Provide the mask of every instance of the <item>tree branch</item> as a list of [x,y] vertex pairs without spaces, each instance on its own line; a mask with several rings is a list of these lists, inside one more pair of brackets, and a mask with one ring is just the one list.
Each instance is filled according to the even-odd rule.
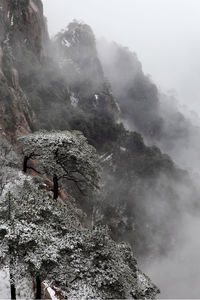
[[38,171],[33,167],[31,167],[27,166],[27,169],[30,169],[34,171],[39,174],[43,174],[42,173]]

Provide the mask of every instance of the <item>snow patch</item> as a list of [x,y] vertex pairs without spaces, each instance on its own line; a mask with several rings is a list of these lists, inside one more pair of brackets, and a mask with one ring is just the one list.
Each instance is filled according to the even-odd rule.
[[120,147],[120,149],[123,153],[124,152],[127,150],[125,147]]
[[51,283],[49,283],[46,281],[43,282],[45,288],[47,291],[52,300],[58,300],[59,299],[56,295],[56,294],[55,290],[51,287]]
[[70,97],[71,105],[75,108],[78,106],[79,100],[78,98],[74,96],[74,95],[73,93]]
[[62,45],[64,45],[64,46],[69,48],[71,45],[71,43],[65,38],[64,37],[62,41]]
[[109,154],[105,153],[104,154],[100,156],[100,160],[102,160],[102,162],[109,161],[112,159],[113,153]]
[[30,2],[30,4],[31,8],[36,12],[38,12],[38,8],[32,0]]
[[100,99],[99,98],[99,95],[97,94],[94,95],[96,100]]
[[14,16],[12,15],[10,23],[11,26],[15,25],[14,24]]

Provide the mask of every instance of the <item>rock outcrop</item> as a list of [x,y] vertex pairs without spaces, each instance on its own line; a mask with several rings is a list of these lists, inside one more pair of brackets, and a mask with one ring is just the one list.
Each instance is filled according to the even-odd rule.
[[18,55],[23,49],[22,46],[23,44],[39,57],[42,57],[45,53],[45,45],[48,40],[48,34],[45,20],[43,14],[43,6],[41,0],[0,0],[1,14],[1,18],[3,25],[2,33],[8,37],[10,46],[16,50]]
[[30,108],[29,101],[21,86],[19,81],[20,57],[22,58],[25,50],[29,48],[39,58],[41,58],[44,52],[44,41],[47,37],[45,29],[45,23],[43,18],[42,5],[41,1],[11,1],[0,0],[0,23],[1,27],[0,32],[0,110],[0,124],[1,126],[9,137],[14,139],[18,135],[33,130],[34,124],[34,114]]

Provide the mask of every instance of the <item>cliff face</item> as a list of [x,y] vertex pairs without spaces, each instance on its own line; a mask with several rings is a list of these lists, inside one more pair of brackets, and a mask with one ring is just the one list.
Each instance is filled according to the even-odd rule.
[[44,53],[45,44],[48,39],[48,35],[45,21],[43,15],[43,6],[41,1],[31,0],[12,0],[8,1],[4,0],[0,0],[0,6],[2,7],[1,12],[1,16],[4,27],[3,33],[6,34],[10,41],[10,44],[16,51],[21,52],[21,48],[22,44],[26,45],[30,50],[38,56],[41,57]]
[[82,96],[90,96],[96,92],[102,90],[105,82],[104,76],[101,64],[97,55],[96,44],[94,35],[91,29],[88,25],[76,22],[71,22],[68,26],[66,31],[60,33],[56,36],[55,43],[57,51],[59,61],[63,68],[67,71],[68,65],[70,62],[73,66],[74,70],[74,78],[71,78],[72,82],[71,83],[80,90],[81,85],[85,84],[87,86],[87,90],[82,88]]
[[[109,111],[112,113],[117,115],[119,112],[119,108],[117,103],[114,98],[109,84],[105,78],[100,60],[99,59],[96,47],[96,42],[94,34],[89,25],[74,21],[68,25],[67,30],[58,34],[55,39],[54,44],[55,53],[57,54],[57,60],[73,94],[79,98],[80,104],[84,102],[89,104],[89,106],[98,109],[104,108],[105,111]],[[69,78],[69,73],[71,74]]]
[[102,39],[97,42],[98,50],[104,71],[111,84],[113,92],[119,103],[122,113],[122,117],[128,124],[129,128],[134,129],[146,137],[151,141],[159,140],[160,137],[163,131],[163,120],[160,114],[159,105],[159,94],[156,85],[152,82],[150,78],[143,73],[142,66],[138,59],[136,54],[132,52],[127,48],[117,44],[118,43],[111,43]]
[[15,136],[32,130],[34,126],[34,114],[30,108],[29,101],[20,84],[20,77],[19,70],[23,69],[24,65],[23,58],[28,56],[31,53],[32,58],[36,60],[41,60],[45,52],[45,46],[48,40],[48,35],[45,22],[43,15],[42,1],[26,0],[0,0],[0,53],[0,116],[1,114],[0,122],[1,126],[8,135],[9,136],[14,138]]
[[11,55],[9,46],[5,43],[4,45],[3,42],[0,51],[1,55],[0,72],[0,124],[2,128],[11,138],[15,138],[17,134],[18,135],[30,131],[33,125],[33,121],[34,117],[29,105],[28,101],[26,96],[22,90],[19,85],[18,76],[18,72],[14,65],[12,55]]

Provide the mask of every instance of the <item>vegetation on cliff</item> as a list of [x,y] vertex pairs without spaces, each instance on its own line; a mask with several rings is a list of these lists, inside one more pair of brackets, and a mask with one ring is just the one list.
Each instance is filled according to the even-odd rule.
[[[190,199],[194,207],[198,206],[198,194],[187,173],[176,166],[168,155],[163,153],[157,146],[146,146],[142,136],[150,144],[166,139],[173,143],[175,138],[183,135],[185,122],[180,117],[175,135],[167,135],[169,120],[164,118],[160,106],[158,89],[144,73],[136,55],[116,44],[100,46],[104,48],[103,56],[98,54],[95,37],[90,26],[76,21],[69,24],[67,29],[57,34],[53,40],[49,39],[41,1],[0,0],[0,41],[0,126],[0,166],[0,220],[1,266],[8,265],[10,269],[12,288],[22,277],[35,278],[40,290],[42,281],[49,280],[61,288],[65,297],[86,299],[90,298],[101,299],[140,299],[155,298],[158,290],[140,270],[131,250],[144,259],[150,255],[163,254],[173,245],[176,219],[181,220],[181,203]],[[186,188],[186,199],[182,199],[177,186]],[[105,59],[106,53],[113,53],[111,61],[109,56]],[[102,170],[100,179],[99,175],[99,162]],[[158,218],[155,219],[154,211],[158,211]],[[22,163],[24,173],[20,171]]]

